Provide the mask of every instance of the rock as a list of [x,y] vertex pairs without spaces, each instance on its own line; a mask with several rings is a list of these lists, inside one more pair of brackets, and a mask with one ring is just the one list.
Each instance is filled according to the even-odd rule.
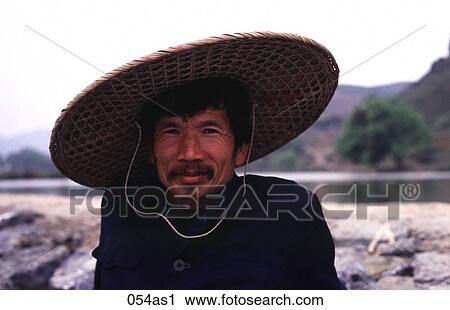
[[358,290],[363,290],[374,289],[374,285],[373,282],[363,269],[356,265],[348,268],[344,270],[341,270],[338,274],[339,279],[343,282],[347,289]]
[[358,261],[362,261],[363,254],[363,251],[357,251],[355,248],[351,247],[336,247],[335,252],[335,264],[336,270],[343,270],[350,266],[354,264]]
[[19,224],[30,223],[32,222],[37,218],[42,216],[38,213],[30,210],[13,210],[15,211],[11,211],[1,214],[0,215],[0,229],[2,229],[6,227],[13,226]]
[[417,246],[417,252],[422,252],[435,251],[443,253],[450,252],[450,234],[443,232],[419,232],[416,234]]
[[[15,263],[22,260],[22,258],[29,260],[29,255],[24,253],[30,253],[31,257],[36,256],[56,246],[51,236],[46,231],[52,228],[44,228],[39,225],[26,223],[28,224],[19,224],[12,226],[5,227],[4,229],[0,230],[0,254],[3,256],[2,263],[10,262],[14,264]],[[36,248],[36,255],[34,250],[26,250],[32,248]]]
[[377,252],[381,255],[391,256],[389,255],[400,256],[411,257],[416,251],[416,243],[415,238],[412,237],[408,238],[402,238],[395,241],[394,244],[385,243],[381,243],[378,245]]
[[428,284],[429,286],[444,285],[450,285],[450,253],[441,253],[433,251],[428,252],[418,253],[415,257],[416,259],[413,264],[415,270],[414,274],[414,278],[417,283]]
[[94,281],[94,275],[96,260],[91,256],[90,252],[80,251],[76,252],[63,262],[53,275],[50,280],[49,288],[54,289],[93,289]]
[[38,245],[44,244],[45,242],[42,238],[42,237],[35,233],[31,233],[27,234],[20,234],[16,241],[15,246],[16,249],[21,249]]
[[362,260],[364,248],[359,251],[354,248],[346,247],[337,247],[336,250],[336,258],[335,265],[337,272],[339,278],[348,289],[373,289],[374,286],[372,281],[365,271],[362,264]]
[[411,265],[401,265],[399,266],[394,268],[391,273],[392,275],[401,276],[413,277],[414,275],[414,267]]
[[54,248],[48,249],[26,264],[13,271],[13,272],[8,281],[11,289],[40,289],[47,288],[49,279],[55,270],[70,253],[69,249],[65,245],[61,245]]
[[364,265],[366,273],[370,276],[375,276],[379,275],[384,272],[392,270],[401,266],[410,265],[410,260],[406,258],[402,257],[392,256],[383,256],[374,254],[374,255],[367,254],[364,259]]
[[394,222],[390,223],[390,225],[391,229],[395,236],[396,240],[401,239],[406,239],[411,237],[412,235],[412,230],[410,227],[411,224],[406,224],[407,221],[405,219],[405,222]]
[[69,233],[71,232],[63,231],[57,231],[52,236],[52,241],[54,245],[58,245],[63,244],[66,246],[73,252],[79,247],[80,247],[83,241],[83,237],[81,233],[77,232]]
[[0,271],[0,289],[44,289],[48,288],[50,278],[56,269],[63,261],[67,257],[79,247],[83,241],[83,232],[78,227],[67,225],[71,222],[62,218],[54,217],[50,218],[41,216],[36,213],[28,211],[12,211],[2,214],[2,229],[0,229],[0,254],[1,258]]
[[412,277],[394,276],[385,276],[387,277],[382,277],[376,284],[376,288],[379,289],[387,290],[398,289],[404,290],[409,289],[414,289],[416,288]]

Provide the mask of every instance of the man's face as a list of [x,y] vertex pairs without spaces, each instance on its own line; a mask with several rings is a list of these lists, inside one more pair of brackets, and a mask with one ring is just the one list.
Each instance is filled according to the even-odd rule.
[[[156,166],[160,181],[167,187],[172,187],[172,193],[180,195],[189,195],[193,193],[193,185],[224,185],[232,178],[235,166],[243,164],[248,150],[248,146],[241,147],[236,153],[233,152],[235,141],[226,112],[222,109],[208,109],[192,116],[184,118],[177,116],[164,116],[156,123],[153,141],[153,155],[151,159]],[[214,188],[198,187],[198,194],[200,197]],[[183,185],[188,186],[183,189]]]

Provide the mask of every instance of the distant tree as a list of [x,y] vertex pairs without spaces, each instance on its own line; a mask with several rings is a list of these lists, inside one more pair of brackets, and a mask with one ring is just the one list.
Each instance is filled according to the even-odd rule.
[[57,172],[57,171],[50,158],[46,155],[29,148],[26,148],[19,151],[9,154],[6,158],[6,162],[9,166],[11,171],[17,173],[26,173],[49,174],[53,174]]
[[343,157],[357,163],[368,164],[375,165],[388,158],[392,159],[398,169],[404,169],[404,159],[418,150],[422,150],[428,146],[430,142],[430,135],[422,116],[409,107],[394,99],[380,99],[376,97],[369,97],[362,105],[356,108],[344,125],[343,129],[336,142],[336,147],[339,154]]

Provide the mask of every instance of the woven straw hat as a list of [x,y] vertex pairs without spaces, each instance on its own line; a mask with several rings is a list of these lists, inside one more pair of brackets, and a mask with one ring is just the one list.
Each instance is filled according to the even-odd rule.
[[[326,48],[310,39],[291,34],[264,32],[255,32],[218,36],[182,45],[153,53],[118,68],[98,79],[76,96],[62,112],[57,120],[51,135],[50,151],[53,162],[62,173],[76,182],[92,187],[123,185],[132,156],[138,141],[138,131],[135,122],[143,105],[160,93],[171,87],[185,84],[197,79],[212,77],[227,77],[241,82],[247,90],[252,104],[257,104],[255,111],[255,128],[250,162],[260,158],[290,141],[311,126],[327,106],[337,86],[339,70],[334,58]],[[154,170],[149,161],[148,147],[140,146],[130,175],[138,179],[147,175]]]

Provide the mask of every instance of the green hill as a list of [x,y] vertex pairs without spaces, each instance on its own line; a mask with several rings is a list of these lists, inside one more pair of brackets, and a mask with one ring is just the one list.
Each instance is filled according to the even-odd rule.
[[433,169],[450,170],[450,57],[445,57],[438,60],[433,64],[429,72],[421,79],[412,85],[399,95],[399,99],[412,106],[423,115],[432,133],[433,145]]
[[450,130],[450,57],[440,59],[433,64],[429,73],[425,75],[422,79],[412,85],[399,95],[399,98],[406,103],[411,105],[418,111],[422,113],[431,129],[437,131]]

